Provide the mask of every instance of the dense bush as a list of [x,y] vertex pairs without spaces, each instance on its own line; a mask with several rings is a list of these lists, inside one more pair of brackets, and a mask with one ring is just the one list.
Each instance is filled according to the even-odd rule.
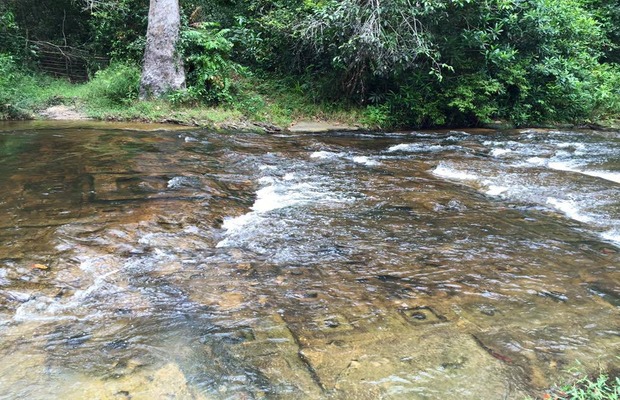
[[122,63],[115,63],[106,69],[97,72],[94,77],[87,85],[87,97],[96,102],[106,102],[115,105],[128,105],[137,99],[138,95],[141,71],[138,67],[132,64]]
[[9,119],[27,119],[33,117],[33,112],[43,109],[51,105],[63,101],[58,96],[59,93],[67,93],[71,91],[71,85],[67,82],[51,78],[26,68],[17,63],[13,56],[0,53],[0,120]]
[[[620,8],[615,0],[398,0],[383,2],[360,0],[189,0],[182,2],[184,30],[179,51],[183,52],[187,74],[188,90],[170,94],[171,101],[185,103],[228,104],[249,99],[251,94],[238,94],[237,77],[247,70],[283,77],[285,82],[297,82],[307,100],[315,104],[336,103],[366,108],[366,121],[374,126],[480,125],[493,120],[507,120],[519,125],[553,122],[580,122],[618,116],[620,112]],[[0,4],[0,51],[23,59],[28,50],[25,37],[91,49],[93,54],[112,58],[113,62],[140,63],[143,54],[149,2],[145,0],[42,0],[7,0]],[[95,77],[91,90],[115,104],[126,104],[134,100],[137,69],[117,66]]]
[[90,11],[89,24],[92,39],[88,46],[94,54],[107,56],[116,61],[138,63],[142,61],[146,42],[145,34],[147,27],[149,0],[115,0],[111,5],[94,8]]
[[17,24],[13,13],[5,9],[6,5],[0,5],[0,52],[7,52],[15,55],[23,53],[18,39],[20,34],[18,25]]
[[183,31],[181,37],[181,47],[184,54],[185,67],[187,71],[187,89],[182,92],[172,94],[171,98],[183,102],[201,102],[209,104],[231,103],[236,89],[234,82],[234,76],[244,71],[240,65],[232,61],[230,57],[233,49],[233,44],[227,37],[229,30],[221,29],[215,24],[202,23]]
[[618,86],[620,71],[616,65],[600,63],[608,48],[613,47],[600,21],[579,1],[540,0],[525,2],[498,0],[455,4],[443,16],[425,16],[424,23],[427,30],[432,34],[443,63],[450,66],[442,70],[441,79],[424,72],[425,63],[421,63],[417,71],[413,69],[388,78],[388,92],[383,97],[392,117],[387,119],[405,125],[425,126],[446,125],[475,125],[497,119],[509,120],[519,125],[546,122],[577,122],[620,114],[620,90]]
[[18,68],[12,56],[0,53],[0,120],[11,119],[24,119],[29,117],[27,110],[30,103],[34,101],[34,93],[37,89],[37,83],[34,77],[29,76]]
[[14,113],[14,105],[13,105],[15,93],[17,89],[15,86],[15,76],[16,72],[12,57],[11,56],[0,53],[0,120],[12,117]]

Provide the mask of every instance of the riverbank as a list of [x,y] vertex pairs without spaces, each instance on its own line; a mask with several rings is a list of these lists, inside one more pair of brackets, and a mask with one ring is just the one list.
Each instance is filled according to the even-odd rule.
[[[183,99],[182,93],[174,93],[164,99],[147,101],[137,101],[137,76],[112,71],[96,75],[88,83],[74,84],[19,68],[5,59],[1,69],[4,73],[0,78],[0,120],[56,119],[65,120],[89,120],[146,123],[161,123],[205,128],[223,131],[251,131],[273,133],[287,131],[324,132],[335,130],[399,130],[420,128],[420,126],[393,117],[388,110],[377,106],[356,104],[319,98],[312,90],[305,90],[302,82],[291,82],[272,76],[252,76],[237,77],[235,93],[228,101],[214,105]],[[599,129],[604,128],[620,128],[620,121],[605,115],[567,124],[563,121],[550,123],[528,123],[527,127],[566,128],[582,127]],[[516,127],[511,122],[503,120],[479,121],[468,127],[482,127],[502,130]],[[466,128],[462,124],[448,127]]]
[[[323,113],[319,115],[305,114],[299,114],[297,119],[292,119],[266,115],[262,120],[252,120],[236,109],[219,108],[213,107],[176,108],[168,103],[162,101],[138,103],[133,107],[122,110],[108,109],[89,113],[87,104],[80,107],[73,105],[55,105],[42,110],[33,112],[27,119],[38,120],[83,121],[117,122],[162,125],[167,126],[176,125],[182,127],[197,127],[223,131],[250,131],[264,133],[292,132],[319,133],[338,131],[376,130],[379,127],[372,127],[354,118],[359,118],[359,110],[348,115],[342,112],[336,115]],[[602,130],[620,130],[620,120],[616,119],[593,123],[585,122],[581,124],[543,124],[530,127],[537,128],[585,129]],[[504,121],[493,121],[484,125],[483,128],[502,130],[515,128],[514,124]]]
[[38,113],[35,118],[45,120],[81,121],[86,120],[113,122],[130,122],[200,127],[223,131],[252,131],[270,133],[274,133],[286,131],[293,132],[303,132],[318,133],[334,131],[355,131],[361,129],[370,129],[365,125],[351,121],[347,118],[331,118],[322,116],[302,115],[301,119],[288,121],[280,119],[276,123],[270,122],[274,118],[267,118],[263,120],[252,120],[235,110],[199,107],[191,109],[182,109],[176,110],[172,109],[161,103],[155,107],[155,111],[142,115],[124,115],[112,113],[92,118],[87,112],[76,107],[63,105],[50,107]]
[[[187,127],[197,127],[222,131],[249,131],[263,133],[294,132],[319,133],[335,131],[382,130],[380,126],[369,124],[363,113],[363,109],[326,109],[319,107],[303,107],[298,102],[297,107],[283,112],[281,103],[273,102],[259,115],[253,115],[236,107],[176,106],[164,100],[138,102],[122,107],[109,106],[105,107],[91,103],[86,99],[78,97],[67,99],[55,95],[54,100],[62,104],[56,104],[43,109],[36,107],[20,115],[17,119],[73,121],[93,121],[147,124]],[[570,124],[565,123],[532,124],[530,128],[616,130],[620,129],[620,119],[608,119],[603,121]],[[517,128],[508,121],[492,121],[481,126],[485,128],[501,130]]]
[[50,107],[40,112],[31,120],[36,128],[38,121],[44,124],[48,121],[66,122],[70,125],[75,122],[82,124],[86,121],[87,126],[94,126],[101,124],[118,123],[119,129],[129,129],[133,126],[141,126],[140,130],[144,130],[144,126],[149,126],[156,130],[164,129],[169,130],[176,128],[183,129],[191,126],[222,131],[249,131],[263,133],[289,132],[294,133],[321,133],[337,131],[355,131],[365,128],[361,125],[348,124],[337,120],[303,120],[295,121],[287,125],[280,126],[269,123],[249,120],[232,116],[232,118],[219,121],[211,119],[174,119],[166,118],[145,120],[140,118],[128,119],[118,118],[101,119],[91,118],[84,112],[73,106],[58,105]]
[[236,94],[228,101],[212,105],[180,98],[183,93],[175,93],[163,99],[144,101],[137,100],[137,80],[122,74],[98,74],[87,83],[74,84],[18,68],[14,63],[4,63],[4,74],[0,80],[0,120],[91,120],[115,122],[159,123],[198,127],[224,131],[251,131],[272,133],[290,130],[322,132],[333,130],[377,129],[381,127],[368,119],[364,107],[340,102],[317,101],[307,92],[292,89],[273,78],[260,78],[253,76],[239,77],[236,86]]

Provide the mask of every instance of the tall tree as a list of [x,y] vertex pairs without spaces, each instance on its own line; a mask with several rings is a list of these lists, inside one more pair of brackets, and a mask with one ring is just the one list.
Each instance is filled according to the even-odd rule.
[[179,39],[180,19],[180,12],[178,0],[151,0],[148,20],[147,37],[142,75],[140,86],[140,98],[158,97],[171,90],[177,90],[185,87],[185,73],[180,52],[176,50]]
[[[143,67],[140,85],[140,99],[159,97],[167,92],[184,88],[186,80],[182,56],[177,47],[180,35],[180,9],[178,0],[150,0],[147,31],[143,62]],[[81,0],[88,10],[109,24],[116,16],[123,15],[123,12],[113,12],[122,9],[126,12],[141,2],[129,0]],[[127,34],[123,33],[121,36],[126,40]],[[113,52],[118,52],[118,49],[112,49]]]

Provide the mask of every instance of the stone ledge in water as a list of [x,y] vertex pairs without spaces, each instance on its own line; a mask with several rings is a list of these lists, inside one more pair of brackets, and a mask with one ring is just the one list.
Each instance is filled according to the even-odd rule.
[[355,126],[348,125],[335,122],[323,121],[299,121],[289,126],[288,131],[293,132],[317,133],[321,133],[335,131],[356,131],[360,129],[359,127]]

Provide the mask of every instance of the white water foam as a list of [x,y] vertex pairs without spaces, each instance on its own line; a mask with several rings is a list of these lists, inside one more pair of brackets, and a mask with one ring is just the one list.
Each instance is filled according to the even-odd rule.
[[225,231],[225,238],[215,246],[219,248],[233,245],[239,240],[257,234],[263,222],[270,218],[270,212],[284,208],[306,206],[320,204],[327,204],[331,205],[350,201],[350,199],[339,195],[326,186],[326,180],[316,177],[311,177],[290,173],[280,179],[273,177],[260,178],[259,183],[266,185],[256,192],[256,198],[250,212],[237,217],[225,218],[222,227]]
[[381,164],[377,161],[372,159],[367,156],[354,156],[350,158],[353,162],[360,164],[362,164],[368,166],[376,166]]
[[556,146],[561,149],[569,149],[573,150],[575,155],[581,155],[586,154],[587,151],[586,147],[583,143],[573,142],[560,142],[562,143],[557,143]]
[[69,320],[74,321],[80,319],[76,316],[56,313],[56,310],[53,310],[54,300],[48,297],[42,296],[28,301],[18,306],[12,319],[17,322],[36,321],[58,321]]
[[310,156],[310,158],[323,159],[336,159],[341,157],[343,153],[338,153],[327,151],[315,151],[317,152],[313,152]]
[[[268,186],[264,187],[257,191],[255,202],[251,208],[252,212],[263,213],[282,208],[305,204],[321,198],[322,194],[314,184],[308,183],[293,183],[291,186],[275,183]],[[290,180],[283,179],[283,183]]]
[[562,171],[578,173],[583,175],[595,177],[617,183],[620,183],[620,172],[615,172],[600,170],[588,170],[579,168],[580,164],[572,162],[553,161],[548,163],[548,167],[555,170]]
[[508,187],[491,184],[487,182],[485,182],[487,185],[487,189],[485,193],[488,195],[493,196],[498,196],[508,191],[509,189]]
[[557,210],[563,213],[568,217],[574,220],[582,222],[591,222],[594,220],[590,216],[583,214],[580,208],[576,205],[574,201],[570,200],[564,200],[548,197],[546,203],[550,205]]
[[580,171],[576,168],[578,164],[574,162],[558,161],[548,161],[546,164],[549,168],[554,170],[561,171],[571,172],[575,172],[579,173]]
[[540,144],[534,144],[511,141],[502,141],[488,140],[481,143],[486,147],[491,149],[489,154],[494,157],[503,156],[511,152],[513,157],[539,157],[544,156],[551,157],[556,155],[557,149]]
[[4,286],[9,284],[9,279],[8,281],[7,276],[8,274],[6,269],[0,269],[0,286]]
[[604,239],[614,243],[615,244],[620,246],[620,228],[616,228],[605,232],[600,235]]
[[197,181],[195,178],[193,179],[189,177],[179,176],[175,177],[174,177],[168,181],[167,186],[168,189],[177,189],[181,188],[185,186],[191,186],[195,185]]
[[620,172],[601,170],[589,170],[583,168],[584,163],[580,162],[549,159],[538,157],[532,157],[525,160],[525,165],[531,165],[543,167],[547,167],[556,171],[571,172],[602,179],[616,183],[620,183]]
[[600,171],[593,170],[590,170],[586,171],[581,171],[581,173],[591,176],[597,177],[603,179],[613,182],[618,183],[620,183],[620,172]]
[[[596,166],[605,163],[613,166],[617,159],[617,147],[613,141],[602,144],[592,143],[587,139],[568,137],[545,139],[546,136],[536,138],[538,132],[527,132],[528,139],[538,139],[531,143],[525,142],[485,140],[483,144],[491,157],[477,163],[463,164],[443,161],[432,171],[435,175],[462,182],[490,196],[498,196],[504,200],[538,204],[562,214],[568,218],[589,226],[592,233],[598,235],[604,240],[620,245],[620,223],[615,212],[614,188],[602,180],[620,184],[620,173],[617,169],[607,170]],[[588,179],[575,179],[559,173],[549,174],[548,170],[577,174],[594,178]],[[505,159],[510,159],[511,163],[505,163]],[[478,168],[479,163],[486,164]]]
[[497,148],[492,150],[491,149],[490,155],[494,157],[500,157],[502,156],[513,152],[513,150],[507,149]]
[[456,180],[461,180],[465,181],[470,180],[475,180],[480,179],[476,175],[463,171],[453,168],[449,166],[442,162],[431,172],[439,177],[446,178]]
[[525,160],[526,165],[527,164],[530,164],[536,166],[543,166],[547,165],[548,161],[549,160],[541,157],[531,157]]
[[318,151],[311,154],[309,158],[328,160],[348,160],[358,164],[369,166],[376,166],[381,163],[367,156],[353,156],[347,153],[340,153],[325,151]]
[[450,150],[455,149],[460,147],[456,146],[444,146],[433,144],[433,145],[418,143],[404,143],[389,147],[386,152],[409,152],[413,153],[432,152],[437,152],[445,150]]

